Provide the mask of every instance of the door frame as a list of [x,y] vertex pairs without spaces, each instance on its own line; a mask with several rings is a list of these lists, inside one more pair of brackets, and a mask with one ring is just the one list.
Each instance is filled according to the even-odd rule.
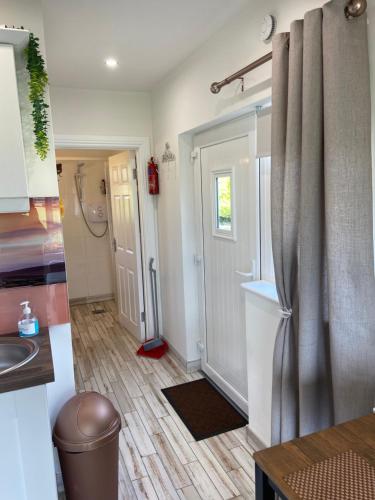
[[[203,371],[221,388],[225,387],[225,393],[247,416],[248,412],[248,401],[225,380],[214,369],[209,366],[207,356],[207,330],[206,307],[205,266],[203,219],[202,186],[201,167],[201,150],[208,147],[247,137],[249,141],[249,149],[251,153],[250,142],[251,132],[234,135],[220,140],[207,143],[193,149],[192,153],[194,174],[195,210],[196,245],[199,264],[198,280],[199,294],[199,323],[202,334],[200,349],[201,353],[201,363]],[[257,254],[254,279],[259,280],[260,246],[259,231],[257,226],[256,237],[256,252]],[[255,174],[259,183],[258,170],[255,168]],[[258,226],[259,214],[256,212],[256,223]],[[233,119],[229,119],[222,123],[229,123]],[[258,200],[256,200],[256,211],[258,211]],[[259,194],[257,191],[256,195],[258,198]]]
[[[146,169],[147,161],[151,154],[150,141],[148,137],[106,136],[84,135],[66,135],[56,134],[54,137],[55,149],[115,150],[119,152],[125,150],[134,150],[136,154],[138,185],[139,219],[141,237],[140,241],[142,256],[143,294],[144,294],[145,320],[145,338],[137,339],[142,342],[153,336],[154,327],[152,321],[153,317],[152,310],[152,287],[148,269],[148,264],[151,257],[155,259],[154,266],[159,270],[157,213],[155,197],[150,196],[148,192],[147,171]],[[161,302],[159,299],[159,313],[160,331],[162,331],[162,319]],[[157,273],[157,289],[160,298],[160,284],[159,273]],[[113,248],[111,244],[112,253]]]

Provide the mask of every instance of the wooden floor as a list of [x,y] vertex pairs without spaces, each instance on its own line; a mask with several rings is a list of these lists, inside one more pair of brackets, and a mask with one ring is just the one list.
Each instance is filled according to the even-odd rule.
[[[121,414],[123,428],[120,434],[119,499],[166,499],[209,500],[238,498],[254,499],[254,465],[252,457],[253,450],[247,442],[244,428],[202,441],[196,442],[159,389],[201,378],[200,373],[186,374],[170,354],[159,360],[149,360],[135,355],[138,346],[135,340],[116,320],[116,307],[114,302],[102,302],[88,305],[77,305],[71,307],[76,384],[78,392],[96,390],[109,398]],[[94,314],[99,309],[104,309],[104,313]]]

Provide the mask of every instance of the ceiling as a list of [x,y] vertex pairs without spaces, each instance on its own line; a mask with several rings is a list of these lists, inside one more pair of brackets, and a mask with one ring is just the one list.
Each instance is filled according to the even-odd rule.
[[[149,90],[248,3],[249,0],[65,0],[42,0],[43,5],[49,76],[52,85],[80,88],[116,90]],[[109,56],[118,59],[119,67],[111,70],[105,66],[104,62]]]

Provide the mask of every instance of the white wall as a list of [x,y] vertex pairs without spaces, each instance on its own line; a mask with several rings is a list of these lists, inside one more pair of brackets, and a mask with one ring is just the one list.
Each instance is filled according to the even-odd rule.
[[72,365],[73,354],[72,347],[72,342],[70,324],[51,326],[49,329],[52,356],[54,368],[55,381],[51,383],[47,384],[47,395],[50,421],[52,429],[59,412],[64,403],[76,394],[75,388],[74,371]]
[[[245,92],[241,94],[239,83],[233,83],[216,95],[210,94],[209,87],[212,82],[220,80],[273,49],[270,44],[265,44],[259,40],[260,25],[264,15],[271,13],[277,17],[277,31],[288,31],[291,21],[302,17],[306,11],[324,5],[322,0],[265,0],[261,2],[249,1],[249,6],[210,39],[161,83],[152,93],[154,146],[156,155],[161,157],[165,142],[169,142],[177,157],[176,169],[171,176],[161,167],[161,193],[159,199],[158,219],[160,235],[159,242],[164,334],[184,358],[190,360],[199,356],[195,345],[198,334],[197,316],[191,312],[191,298],[198,293],[191,290],[191,278],[196,272],[193,262],[193,249],[183,252],[183,242],[191,242],[194,235],[188,222],[193,202],[193,183],[186,178],[192,175],[186,171],[189,167],[180,168],[182,161],[181,154],[187,155],[183,145],[187,139],[180,134],[260,102],[271,95],[271,62],[249,74],[245,79]],[[369,2],[368,15],[370,20],[369,43],[371,53],[372,87],[375,91],[375,2]],[[375,116],[375,98],[373,106]]]
[[[105,178],[105,159],[91,160],[78,160],[58,160],[62,165],[62,173],[59,180],[60,195],[64,204],[63,231],[69,295],[70,300],[86,298],[103,298],[113,295],[112,270],[109,236],[109,231],[101,238],[96,238],[90,233],[83,220],[75,186],[74,178],[77,168],[77,163],[84,163],[82,183],[83,197],[83,206],[96,203],[106,206],[106,196],[101,193],[100,188],[101,180]],[[96,234],[102,234],[105,229],[105,223],[89,223],[91,228]]]
[[60,134],[121,136],[138,137],[152,137],[151,102],[150,94],[146,92],[123,92],[74,89],[59,87],[51,87],[50,92],[55,136]]

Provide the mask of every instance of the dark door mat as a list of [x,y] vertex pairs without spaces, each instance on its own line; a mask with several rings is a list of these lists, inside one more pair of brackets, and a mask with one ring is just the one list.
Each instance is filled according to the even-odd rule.
[[195,381],[163,389],[163,393],[190,432],[197,441],[201,440],[239,428],[247,425],[247,421],[216,389],[206,378]]

